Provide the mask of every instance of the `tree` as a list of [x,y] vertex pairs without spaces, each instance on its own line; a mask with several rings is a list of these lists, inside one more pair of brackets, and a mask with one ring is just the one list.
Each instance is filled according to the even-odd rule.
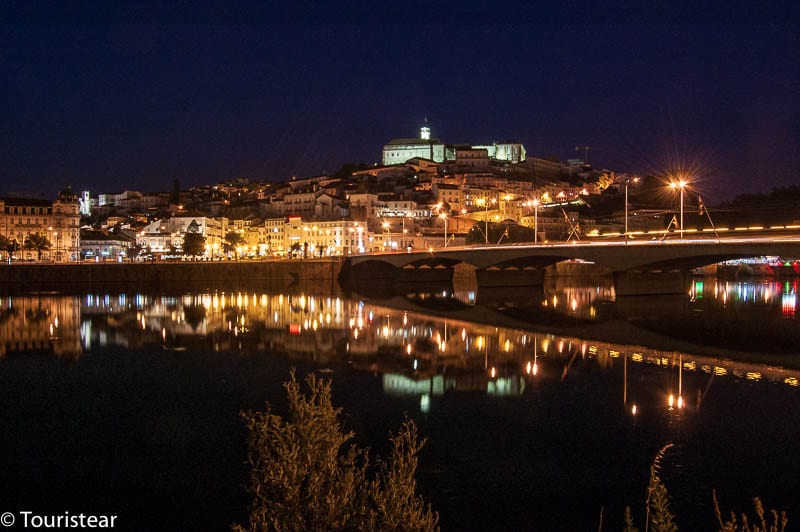
[[488,244],[505,244],[529,242],[534,242],[534,229],[514,223],[495,223],[477,222],[468,232],[465,240],[467,244],[484,244],[487,240],[484,232],[488,228]]
[[235,252],[238,259],[238,253],[237,248],[240,248],[245,242],[244,236],[240,233],[234,230],[232,230],[225,235],[225,239],[223,243],[223,250],[227,253]]
[[35,250],[37,253],[37,260],[41,260],[42,252],[50,249],[51,245],[50,241],[44,234],[38,233],[33,233],[26,236],[23,245],[26,250]]
[[188,232],[184,234],[183,243],[183,253],[187,256],[195,256],[203,254],[205,251],[205,243],[206,239],[202,234],[194,232]]
[[11,247],[12,243],[10,239],[4,235],[0,235],[0,251],[4,251],[10,254],[11,251]]
[[249,490],[253,497],[247,526],[237,525],[234,530],[279,530],[294,531],[317,530],[437,530],[438,517],[416,492],[415,474],[418,454],[424,443],[418,439],[415,424],[408,419],[393,438],[390,461],[379,460],[370,468],[367,452],[351,443],[353,432],[344,432],[340,420],[341,409],[333,406],[331,398],[331,382],[310,374],[306,380],[308,393],[304,394],[292,370],[290,380],[284,384],[289,402],[288,420],[272,413],[268,404],[265,411],[242,413],[249,431],[248,452],[251,474]]
[[127,253],[131,261],[133,261],[141,254],[144,249],[142,245],[135,242],[132,242],[130,246],[129,245],[127,249]]

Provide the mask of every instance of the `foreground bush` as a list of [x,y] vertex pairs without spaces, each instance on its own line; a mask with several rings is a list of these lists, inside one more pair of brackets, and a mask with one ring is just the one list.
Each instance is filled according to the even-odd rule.
[[306,379],[308,392],[304,395],[293,371],[289,381],[284,384],[288,396],[289,408],[287,421],[272,412],[268,403],[264,411],[242,413],[249,431],[248,455],[251,471],[249,490],[253,497],[248,524],[234,526],[234,530],[266,531],[381,530],[426,531],[438,529],[438,517],[417,493],[415,475],[419,453],[425,442],[418,439],[416,426],[412,420],[405,421],[397,434],[391,437],[392,446],[391,457],[370,465],[368,453],[351,442],[354,433],[344,431],[339,420],[341,409],[333,406],[331,399],[331,382],[310,374]]

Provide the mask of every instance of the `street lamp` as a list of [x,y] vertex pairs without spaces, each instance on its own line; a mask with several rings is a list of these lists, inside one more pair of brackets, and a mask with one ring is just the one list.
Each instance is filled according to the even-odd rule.
[[679,219],[680,227],[680,239],[683,239],[684,235],[684,194],[684,190],[687,185],[686,179],[681,179],[678,181],[674,181],[670,183],[670,188],[680,190],[680,221]]
[[448,242],[447,235],[447,221],[448,217],[446,213],[442,213],[438,216],[444,220],[444,247],[447,247]]
[[385,221],[382,225],[385,231],[384,246],[388,245],[390,252],[391,250],[391,243],[389,235],[389,229],[390,225],[389,222]]
[[[408,212],[404,210],[402,217],[402,223],[403,241],[401,247],[403,249],[407,249],[409,245],[407,238],[407,230],[405,226],[405,221],[408,216]],[[413,222],[412,224],[412,230],[413,228]]]
[[534,198],[532,202],[534,207],[534,244],[538,243],[538,207],[540,202],[538,198]]
[[[485,238],[485,243],[487,246],[489,242],[488,235],[488,230],[489,220],[488,215],[489,197],[479,198],[475,201],[477,205],[483,205],[485,209],[485,232],[484,230]],[[496,203],[496,199],[493,198],[491,201]]]
[[629,207],[628,198],[628,187],[631,182],[636,183],[640,182],[638,177],[635,177],[631,179],[630,178],[625,181],[625,191],[624,220],[625,224],[624,231],[626,243],[628,238],[628,205]]

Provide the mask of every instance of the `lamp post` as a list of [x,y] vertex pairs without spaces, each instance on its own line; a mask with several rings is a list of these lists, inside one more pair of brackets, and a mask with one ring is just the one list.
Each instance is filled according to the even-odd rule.
[[447,221],[448,217],[446,213],[442,213],[438,216],[444,220],[444,247],[446,248],[448,243],[447,234]]
[[687,182],[683,179],[678,180],[680,181],[670,183],[670,187],[673,189],[680,189],[680,221],[679,219],[680,228],[679,232],[681,241],[684,236],[684,190],[687,186]]
[[539,199],[535,198],[532,202],[534,206],[534,244],[538,244],[538,213]]
[[384,244],[386,246],[388,245],[390,252],[391,250],[391,243],[389,233],[389,229],[390,225],[389,222],[384,221],[382,225],[385,231]]
[[625,180],[625,190],[624,221],[624,233],[626,244],[628,237],[628,205],[629,207],[628,198],[628,187],[631,182],[636,183],[640,182],[638,177],[633,177],[635,178]]

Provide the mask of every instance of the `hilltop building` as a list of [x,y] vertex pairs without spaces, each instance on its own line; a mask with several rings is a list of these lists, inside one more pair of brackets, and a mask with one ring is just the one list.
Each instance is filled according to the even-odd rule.
[[449,161],[464,165],[484,168],[488,167],[489,160],[501,161],[516,164],[526,160],[526,150],[520,142],[510,141],[481,145],[459,144],[446,144],[437,138],[431,138],[431,131],[427,124],[420,128],[419,138],[401,138],[393,139],[383,146],[382,157],[382,164],[386,166],[406,163],[409,159],[418,158],[425,159],[438,163]]
[[402,164],[410,159],[417,158],[427,159],[437,162],[445,162],[445,145],[438,139],[430,137],[431,132],[429,127],[423,126],[420,130],[420,134],[419,138],[399,138],[390,140],[388,144],[384,145],[383,150],[382,165]]

